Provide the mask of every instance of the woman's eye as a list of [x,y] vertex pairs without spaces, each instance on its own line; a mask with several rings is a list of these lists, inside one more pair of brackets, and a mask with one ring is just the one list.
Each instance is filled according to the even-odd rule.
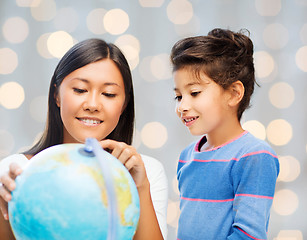
[[201,92],[199,91],[197,92],[193,92],[192,91],[191,96],[195,97]]
[[103,93],[104,96],[112,98],[116,96],[116,94],[108,93]]
[[86,90],[77,88],[73,88],[74,92],[78,93],[82,93],[86,92]]

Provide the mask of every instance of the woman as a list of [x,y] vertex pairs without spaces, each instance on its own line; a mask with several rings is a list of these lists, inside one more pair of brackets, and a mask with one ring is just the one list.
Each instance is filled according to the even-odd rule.
[[[22,171],[21,167],[37,153],[53,145],[65,143],[84,143],[86,138],[91,137],[99,140],[102,148],[107,149],[127,167],[131,174],[137,187],[140,199],[140,217],[138,227],[134,239],[163,239],[166,235],[167,182],[163,167],[157,160],[140,154],[131,145],[134,127],[134,100],[132,79],[128,63],[120,50],[114,45],[98,39],[88,39],[73,46],[62,58],[56,68],[50,83],[48,105],[48,116],[45,130],[40,140],[30,149],[22,154],[16,154],[8,157],[0,162],[0,169],[10,165],[9,172],[7,167],[6,173],[2,175],[0,181],[3,185],[0,189],[0,196],[1,208],[5,220],[8,220],[7,209],[7,203],[12,198],[10,193],[15,187],[15,179]],[[0,229],[6,233],[6,239],[10,239],[7,221],[0,220]]]

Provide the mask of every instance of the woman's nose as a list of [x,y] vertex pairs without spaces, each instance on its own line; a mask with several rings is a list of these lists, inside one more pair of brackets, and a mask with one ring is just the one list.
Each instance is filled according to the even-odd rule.
[[94,94],[89,94],[86,99],[84,105],[84,109],[89,111],[91,112],[100,111],[102,106],[100,99],[100,95]]

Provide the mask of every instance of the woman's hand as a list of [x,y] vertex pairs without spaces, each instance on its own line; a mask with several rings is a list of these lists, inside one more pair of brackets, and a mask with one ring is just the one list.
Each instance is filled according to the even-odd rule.
[[144,163],[141,157],[137,152],[135,148],[122,142],[118,142],[113,140],[104,140],[100,142],[102,148],[111,150],[111,154],[122,162],[126,167],[129,171],[134,180],[135,183],[138,190],[140,201],[140,216],[137,230],[134,236],[133,240],[141,240],[145,239],[150,240],[158,240],[163,239],[152,201],[150,191],[150,184],[147,177],[145,168]]
[[15,180],[16,177],[21,174],[22,170],[20,166],[16,163],[12,163],[11,165],[10,163],[9,173],[5,174],[0,177],[0,206],[1,212],[5,220],[9,220],[8,213],[8,203],[11,199],[12,198],[11,193],[15,188],[16,187]]
[[145,167],[140,155],[133,146],[131,146],[123,142],[119,142],[112,140],[107,139],[109,140],[104,140],[100,142],[102,148],[106,149],[110,149],[112,155],[121,161],[128,170],[133,178],[136,185],[138,189],[142,188],[143,187],[148,187],[149,184],[147,179]]

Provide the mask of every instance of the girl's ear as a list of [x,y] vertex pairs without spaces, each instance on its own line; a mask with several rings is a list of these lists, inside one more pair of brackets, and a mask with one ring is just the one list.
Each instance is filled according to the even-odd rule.
[[245,90],[244,86],[242,82],[238,80],[238,81],[235,82],[231,84],[231,86],[229,88],[230,94],[231,92],[231,96],[229,100],[229,106],[231,106],[233,107],[238,105],[242,99],[244,95],[244,90]]

